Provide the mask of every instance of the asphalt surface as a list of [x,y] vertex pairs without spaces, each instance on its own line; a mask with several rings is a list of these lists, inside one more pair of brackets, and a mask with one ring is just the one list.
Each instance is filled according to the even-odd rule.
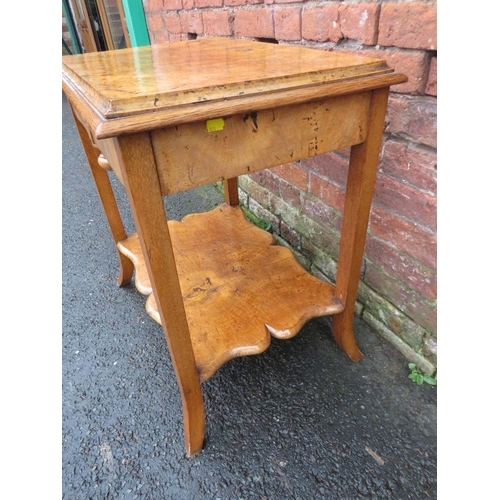
[[[114,246],[66,100],[63,96],[63,160],[62,171],[63,219],[62,436],[62,490],[64,499],[318,499],[432,499],[437,497],[436,388],[428,385],[419,386],[408,379],[408,365],[400,353],[357,317],[354,330],[365,359],[353,364],[334,342],[327,317],[310,321],[295,338],[285,341],[273,340],[270,348],[261,355],[234,359],[223,366],[216,375],[203,384],[207,421],[204,450],[193,459],[185,455],[180,396],[162,329],[144,310],[145,298],[132,286],[117,288],[118,262]],[[212,186],[166,198],[166,214],[177,221],[188,213],[210,210],[223,201],[220,193]],[[134,231],[123,188],[116,178],[112,179],[127,231]]]

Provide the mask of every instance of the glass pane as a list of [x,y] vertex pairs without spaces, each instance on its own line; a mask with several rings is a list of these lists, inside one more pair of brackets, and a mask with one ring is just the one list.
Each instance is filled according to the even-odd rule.
[[110,30],[114,48],[117,49],[126,48],[126,42],[120,13],[120,9],[118,3],[121,0],[103,0],[103,2]]
[[90,19],[91,27],[96,45],[98,51],[105,51],[109,48],[105,38],[105,34],[103,29],[101,17],[99,11],[96,0],[86,0],[88,14]]

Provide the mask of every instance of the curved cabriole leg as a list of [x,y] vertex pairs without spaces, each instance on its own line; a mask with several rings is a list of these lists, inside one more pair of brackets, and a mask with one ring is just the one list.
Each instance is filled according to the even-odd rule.
[[[99,150],[95,148],[90,140],[88,133],[74,113],[73,113],[79,134],[102,205],[114,240],[115,244],[127,238],[110,181],[107,172],[99,162],[100,154]],[[121,287],[130,284],[134,268],[132,262],[117,250],[120,266],[120,270],[117,283]]]
[[389,89],[372,90],[372,94],[366,141],[352,147],[350,159],[340,245],[337,277],[334,297],[344,305],[344,311],[337,315],[333,316],[333,334],[336,341],[353,361],[361,360],[363,356],[356,343],[352,329],[355,303],[360,276],[367,230],[383,132]]
[[168,225],[164,209],[162,195],[149,133],[139,133],[132,136],[125,136],[114,139],[123,179],[129,200],[142,251],[156,301],[182,399],[186,452],[190,457],[202,450],[205,428],[205,413],[201,385],[186,317]]

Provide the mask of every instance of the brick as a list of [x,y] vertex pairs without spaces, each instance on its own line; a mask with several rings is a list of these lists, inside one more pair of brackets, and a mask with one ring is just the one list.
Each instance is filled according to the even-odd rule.
[[277,40],[293,41],[302,39],[301,31],[301,8],[285,8],[274,11],[275,35]]
[[238,193],[239,197],[240,205],[247,207],[248,207],[248,202],[249,196],[239,185],[238,189]]
[[164,22],[166,30],[171,33],[179,33],[182,31],[181,26],[180,17],[178,13],[168,13],[164,14]]
[[309,228],[306,222],[307,219],[302,215],[301,211],[289,205],[279,197],[270,193],[270,210],[279,217],[289,226],[301,234],[309,235]]
[[197,8],[218,7],[222,7],[223,3],[223,0],[195,0],[195,7]]
[[326,180],[321,178],[316,175],[311,173],[310,186],[310,193],[321,200],[327,205],[335,209],[340,213],[342,213],[344,208],[345,194],[344,190]]
[[171,33],[169,34],[168,35],[168,41],[170,42],[174,42],[186,40],[188,39],[187,34],[183,33]]
[[308,172],[300,166],[295,163],[290,163],[286,164],[275,167],[269,170],[274,174],[292,184],[303,191],[307,191],[308,187]]
[[280,196],[280,179],[267,169],[246,175],[253,180],[261,185],[261,186],[266,188],[276,196]]
[[340,30],[344,39],[345,38],[356,40],[366,45],[375,45],[377,42],[377,28],[380,6],[376,4],[357,4],[355,5],[339,6],[336,22],[340,25]]
[[405,221],[378,207],[373,206],[371,213],[369,230],[372,235],[391,244],[431,269],[436,269],[436,257],[437,241],[436,236],[413,224]]
[[379,172],[377,176],[373,199],[373,203],[385,209],[395,215],[401,217],[426,228],[435,233],[437,224],[436,198],[412,187],[404,184],[399,181],[386,176]]
[[430,152],[413,146],[406,143],[400,143],[390,140],[384,144],[380,165],[380,172],[409,184],[419,189],[426,190],[432,194],[436,194],[437,186],[437,158],[435,152]]
[[242,188],[254,199],[261,205],[266,208],[269,208],[269,190],[263,187],[256,182],[252,180],[249,176],[239,176],[239,182]]
[[330,267],[334,272],[328,275],[331,279],[335,280],[336,276],[336,262],[338,259],[339,237],[317,228],[312,235],[306,238],[302,235],[302,252],[322,270],[326,267],[318,264],[318,252],[321,252],[325,255],[327,255],[330,262]]
[[293,247],[299,249],[301,248],[301,240],[300,235],[296,230],[292,229],[285,223],[281,220],[280,227],[280,235]]
[[254,9],[252,10],[235,10],[234,15],[234,32],[235,36],[265,38],[274,38],[274,33],[273,14],[271,10],[267,9]]
[[367,261],[371,262],[381,268],[389,275],[405,284],[409,288],[415,291],[427,300],[432,301],[436,299],[437,295],[437,278],[436,271],[428,268],[412,258],[400,251],[389,243],[382,241],[369,235],[365,247],[365,256]]
[[345,189],[348,172],[348,160],[338,155],[338,151],[334,153],[328,153],[315,156],[302,160],[301,163],[305,168],[317,173],[321,176],[325,177],[334,182],[338,186]]
[[[394,345],[399,348],[395,339],[399,340],[405,346],[408,351],[413,353],[420,351],[422,345],[425,329],[417,327],[416,323],[401,312],[401,314],[407,321],[403,321],[395,315],[390,315],[390,311],[385,310],[375,311],[365,308],[363,312],[362,318],[380,334]],[[390,321],[398,327],[402,324],[401,333],[396,337],[393,332],[393,325],[387,325]],[[381,312],[382,322],[375,318],[377,312]],[[394,336],[391,340],[390,336],[386,336],[388,332]],[[407,324],[412,326],[408,329]]]
[[[274,0],[274,4],[294,3],[304,3],[308,1],[306,0]],[[270,2],[267,0],[266,1],[266,3],[273,3],[272,1]]]
[[410,94],[411,93],[423,93],[426,82],[426,54],[423,52],[406,52],[386,51],[380,53],[381,57],[386,60],[387,64],[397,72],[405,74],[408,78],[408,82],[392,86],[391,91],[398,93]]
[[300,213],[295,209],[284,202],[280,197],[270,193],[269,198],[269,202],[271,211],[277,216],[281,218],[284,222],[295,229],[301,233],[305,233],[299,226],[302,219],[299,217]]
[[388,125],[386,131],[404,138],[409,138],[415,142],[435,148],[437,148],[437,105],[436,98],[424,96],[416,98],[398,98],[390,97],[388,105],[387,114]]
[[149,31],[154,31],[152,32],[160,31],[164,30],[164,26],[163,19],[162,15],[157,13],[151,13],[147,15],[147,23]]
[[349,146],[337,150],[336,149],[335,154],[346,159],[349,159],[350,157],[351,147]]
[[183,5],[183,9],[188,10],[194,9],[195,5],[194,0],[182,0]]
[[224,5],[227,6],[237,6],[244,5],[246,4],[246,0],[224,0]]
[[426,54],[423,52],[419,52],[370,50],[342,50],[338,52],[383,59],[387,62],[388,66],[392,68],[397,72],[405,74],[408,78],[408,82],[392,86],[390,91],[394,92],[407,94],[414,93],[423,93],[426,83],[427,73]]
[[334,24],[337,20],[338,14],[338,7],[333,5],[331,6],[319,7],[315,7],[308,9],[302,11],[302,36],[304,39],[318,42],[323,42],[330,41],[337,42],[343,37],[338,23]]
[[194,33],[198,34],[203,33],[203,28],[202,17],[200,12],[195,11],[193,12],[180,12],[180,19],[181,23],[182,31],[186,33]]
[[[374,291],[364,283],[360,282],[358,290],[358,298],[365,307],[362,317],[367,321],[380,333],[384,335],[390,330],[390,336],[395,336],[395,334],[405,341],[407,345],[411,345],[416,351],[420,350],[422,344],[422,340],[427,333],[425,330],[392,304]],[[415,351],[407,349],[405,355],[410,353],[415,354]],[[381,325],[386,328],[385,332],[380,330]],[[377,320],[375,324],[371,320],[373,319]],[[387,339],[392,342],[393,339]]]
[[425,93],[433,96],[437,96],[437,57],[433,57],[431,60],[426,88],[425,89]]
[[430,335],[425,335],[422,350],[423,354],[435,365],[437,365],[437,343],[435,339]]
[[224,0],[224,4],[226,7],[229,6],[253,5],[264,4],[264,0]]
[[205,34],[213,36],[218,36],[231,35],[232,33],[229,18],[229,11],[210,11],[208,12],[203,12],[202,14],[204,30]]
[[406,2],[408,3],[386,4],[382,5],[380,14],[378,44],[382,46],[394,46],[403,48],[433,50],[437,50],[437,12],[436,5],[422,2]]
[[280,220],[276,216],[253,199],[249,197],[249,210],[255,215],[259,218],[262,219],[271,224],[272,230],[275,234],[279,234],[280,224]]
[[280,195],[280,178],[274,174],[268,169],[258,172],[261,174],[260,183],[274,194],[278,196]]
[[144,12],[146,15],[149,13],[157,11],[163,10],[164,7],[163,0],[143,0],[143,4]]
[[180,10],[183,8],[183,4],[182,0],[154,0],[154,2],[150,0],[148,4],[155,3],[157,6],[156,10],[162,10],[164,5],[165,10]]
[[290,205],[300,209],[301,201],[300,197],[301,191],[291,184],[283,180],[280,184],[280,194],[283,200]]
[[256,171],[258,172],[253,172],[245,175],[250,178],[256,182],[260,183],[260,179],[262,172],[263,171]]
[[313,268],[318,269],[324,277],[326,276],[328,282],[334,283],[336,279],[337,275],[337,265],[335,261],[331,259],[330,255],[323,252],[319,249],[312,245],[308,245],[307,252]]
[[406,287],[400,282],[394,279],[385,273],[379,268],[368,263],[363,281],[369,286],[382,295],[395,305],[418,324],[431,332],[436,333],[437,317],[436,307],[416,293]]
[[154,33],[149,33],[152,39],[152,43],[155,44],[162,44],[170,42],[170,36],[168,32],[165,31]]
[[358,4],[354,5],[341,6],[335,5],[320,7],[314,7],[303,11],[302,18],[302,34],[305,39],[323,42],[328,41],[339,42],[342,38],[357,40],[366,45],[375,45],[377,42],[377,28],[378,16],[380,8],[378,4]]
[[322,202],[311,197],[305,195],[302,205],[302,209],[304,214],[320,224],[328,230],[340,233],[342,222],[342,217],[336,210]]

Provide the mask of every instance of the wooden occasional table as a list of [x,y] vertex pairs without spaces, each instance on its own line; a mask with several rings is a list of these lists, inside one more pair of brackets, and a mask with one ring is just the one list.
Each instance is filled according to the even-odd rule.
[[[145,309],[163,327],[182,397],[186,449],[189,456],[201,450],[204,441],[205,417],[201,383],[213,375],[222,364],[235,357],[263,352],[269,346],[271,337],[283,339],[293,337],[310,318],[333,314],[333,337],[354,362],[362,358],[352,332],[353,315],[390,85],[406,82],[406,76],[394,73],[383,60],[244,40],[207,38],[163,45],[63,57],[62,80],[118,252],[120,264],[119,287],[130,283],[135,269],[135,287],[148,297]],[[239,206],[237,176],[349,146],[351,151],[335,288],[305,272],[288,249],[276,245],[273,236],[247,222]],[[208,213],[187,215],[182,222],[166,220],[163,196],[223,180],[226,203]],[[137,233],[126,235],[107,173],[112,170],[126,189]]]

